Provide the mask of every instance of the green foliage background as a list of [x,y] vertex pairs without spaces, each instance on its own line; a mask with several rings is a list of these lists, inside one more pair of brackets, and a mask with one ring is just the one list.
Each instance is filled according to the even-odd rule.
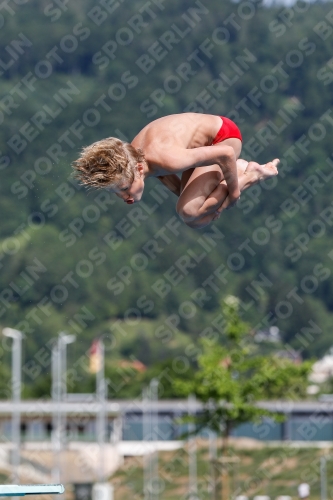
[[[14,14],[5,11],[2,30],[3,50],[1,60],[9,66],[1,75],[0,189],[1,297],[1,326],[19,327],[25,332],[24,373],[27,395],[33,394],[32,387],[47,387],[50,374],[50,347],[44,345],[62,331],[78,334],[78,341],[70,347],[69,355],[72,362],[85,355],[93,338],[103,334],[107,351],[107,370],[114,370],[114,359],[136,357],[149,366],[184,357],[191,366],[197,342],[219,313],[219,301],[229,293],[242,299],[244,318],[258,329],[274,323],[280,328],[284,341],[300,351],[304,357],[320,356],[330,347],[333,303],[331,219],[320,214],[331,206],[332,178],[333,35],[332,2],[296,3],[293,9],[275,6],[267,8],[258,0],[244,4],[227,1],[188,4],[174,0],[148,6],[143,2],[108,2],[110,12],[99,26],[93,20],[92,8],[107,9],[91,0],[61,4],[32,0],[22,5],[13,4]],[[234,80],[218,98],[211,93],[205,112],[226,115],[238,109],[237,121],[245,138],[243,156],[248,159],[252,139],[263,148],[253,159],[263,162],[278,156],[283,159],[279,178],[244,194],[238,207],[225,214],[213,228],[196,232],[181,224],[172,232],[169,220],[176,224],[175,199],[170,193],[164,201],[153,180],[146,183],[144,218],[150,209],[152,215],[136,223],[127,217],[130,210],[118,198],[113,201],[106,192],[103,206],[95,200],[99,193],[84,190],[71,181],[71,164],[81,147],[104,137],[116,135],[130,139],[149,121],[163,115],[183,112],[218,77],[225,83]],[[189,26],[186,16],[192,20],[187,35],[177,41],[147,75],[137,63],[142,54],[150,54],[157,40],[164,51],[162,41],[175,24],[183,33]],[[214,275],[215,288],[206,288],[209,299],[200,307],[190,295],[223,264],[229,272],[224,284]],[[174,265],[181,281],[163,298],[152,287]],[[151,116],[142,111],[144,100],[151,100],[157,88],[166,91]],[[3,343],[1,356],[4,382],[9,378],[10,347]],[[117,245],[108,244],[112,230],[120,238],[125,227],[133,233]],[[31,43],[16,50],[17,58],[9,67],[15,45],[22,33]],[[101,113],[95,126],[85,126],[79,135],[76,122],[93,123],[92,107]],[[23,140],[22,129],[28,134],[21,152],[11,146],[15,133]],[[86,373],[72,383],[74,391],[92,383]],[[158,241],[159,253],[150,255],[144,245],[151,239]],[[180,66],[191,61],[192,74],[186,80],[180,76]],[[243,258],[243,267],[230,266],[230,255],[239,252]],[[128,22],[141,11],[143,22],[135,31]],[[124,267],[132,273],[124,287],[118,273]],[[191,268],[181,272],[181,257],[190,257]],[[43,111],[48,121],[38,127],[35,114]],[[192,255],[202,255],[204,241],[209,250],[198,265]],[[286,199],[293,199],[299,210],[286,210]],[[113,58],[106,52],[114,40],[118,45]],[[186,313],[179,307],[187,300],[193,305]],[[61,110],[53,119],[44,108]],[[249,98],[261,90],[258,106]],[[167,241],[155,235],[164,226]],[[259,136],[266,125],[272,136]],[[45,349],[44,363],[35,354]],[[178,82],[178,91],[170,91],[172,82]],[[311,190],[311,178],[321,182]],[[135,254],[144,254],[145,260],[133,259]],[[65,100],[63,89],[72,89]],[[304,149],[302,135],[310,142]],[[216,33],[220,34],[220,43],[214,43]],[[201,63],[195,61],[193,53],[199,54]],[[202,47],[211,47],[207,56]],[[245,62],[250,52],[253,62]],[[230,39],[222,44],[222,35]],[[48,66],[39,66],[46,59]]]

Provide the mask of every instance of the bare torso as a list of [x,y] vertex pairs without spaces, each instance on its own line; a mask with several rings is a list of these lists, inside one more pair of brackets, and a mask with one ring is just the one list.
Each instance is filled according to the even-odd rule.
[[191,149],[211,145],[222,124],[220,116],[192,113],[184,113],[182,114],[170,115],[158,119],[150,123],[140,131],[138,135],[133,139],[132,144],[135,148],[141,149],[144,153],[152,175],[162,175],[166,173],[160,168],[163,163],[163,152],[175,148]]
[[132,142],[134,147],[143,151],[146,161],[138,165],[142,175],[135,182],[139,182],[140,192],[142,194],[145,179],[150,176],[156,177],[172,192],[178,197],[176,211],[189,227],[200,228],[205,226],[218,218],[224,209],[230,207],[239,199],[241,191],[261,180],[278,174],[276,167],[278,160],[262,166],[254,162],[248,162],[239,158],[242,147],[241,139],[236,137],[227,138],[211,145],[223,123],[221,116],[192,113],[184,113],[160,118],[152,122],[142,129]]

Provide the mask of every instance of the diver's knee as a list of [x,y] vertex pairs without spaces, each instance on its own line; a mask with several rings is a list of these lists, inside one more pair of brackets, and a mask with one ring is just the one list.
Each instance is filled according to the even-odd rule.
[[193,203],[187,203],[185,204],[177,204],[176,209],[176,210],[178,214],[184,222],[190,222],[195,221],[195,219],[199,218],[199,212],[197,208],[198,207],[195,207]]

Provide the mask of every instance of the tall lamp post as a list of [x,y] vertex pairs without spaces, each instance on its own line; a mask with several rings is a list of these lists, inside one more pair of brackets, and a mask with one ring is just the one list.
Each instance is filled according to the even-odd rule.
[[12,457],[13,473],[13,483],[19,483],[19,474],[18,470],[20,461],[20,449],[21,445],[20,426],[20,410],[19,406],[21,398],[21,370],[22,348],[22,341],[23,335],[20,331],[10,328],[4,328],[2,331],[3,335],[13,339],[12,352],[12,400],[13,404],[12,419],[12,433],[13,453]]
[[106,404],[107,394],[107,387],[105,377],[105,348],[102,340],[98,339],[95,344],[96,352],[96,393],[98,405],[98,411],[96,423],[96,427],[97,439],[99,447],[99,470],[98,479],[101,483],[105,481],[105,438],[107,422]]
[[150,382],[149,387],[145,388],[143,392],[143,440],[147,442],[148,449],[144,456],[144,500],[158,500],[159,496],[158,456],[158,447],[156,441],[158,441],[158,392],[159,380],[154,378]]
[[53,411],[53,443],[56,459],[53,471],[53,480],[56,482],[60,482],[61,478],[61,462],[60,464],[63,436],[64,430],[66,433],[66,412],[63,416],[61,405],[64,400],[65,400],[67,392],[67,345],[74,342],[77,336],[73,335],[68,335],[62,332],[61,332],[56,343],[54,345],[52,351],[52,389]]
[[[188,443],[189,465],[189,500],[198,500],[197,472],[197,467],[196,444],[196,440],[193,434],[195,430],[195,424],[190,422],[189,427],[189,434],[190,434]],[[188,400],[188,415],[191,416],[196,414],[196,399],[195,395],[189,395]]]

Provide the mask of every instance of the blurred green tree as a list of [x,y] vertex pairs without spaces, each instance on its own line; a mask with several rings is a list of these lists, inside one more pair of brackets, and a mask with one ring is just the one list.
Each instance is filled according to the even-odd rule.
[[222,345],[216,337],[212,339],[205,338],[201,340],[202,351],[198,356],[198,369],[191,380],[176,379],[175,383],[176,387],[183,396],[195,395],[197,399],[203,403],[203,411],[197,415],[186,419],[195,423],[195,434],[207,428],[222,437],[222,444],[217,462],[223,465],[222,471],[223,498],[228,498],[228,463],[232,461],[232,456],[228,458],[229,448],[229,439],[232,429],[243,423],[260,421],[263,417],[269,417],[277,421],[283,420],[283,416],[276,411],[270,411],[257,404],[262,400],[283,398],[295,400],[306,397],[306,390],[308,383],[308,376],[312,366],[312,362],[308,361],[296,364],[291,360],[271,355],[259,355],[253,341],[249,327],[241,318],[239,312],[239,301],[236,297],[228,296],[222,304],[222,311],[224,319],[224,336]]

